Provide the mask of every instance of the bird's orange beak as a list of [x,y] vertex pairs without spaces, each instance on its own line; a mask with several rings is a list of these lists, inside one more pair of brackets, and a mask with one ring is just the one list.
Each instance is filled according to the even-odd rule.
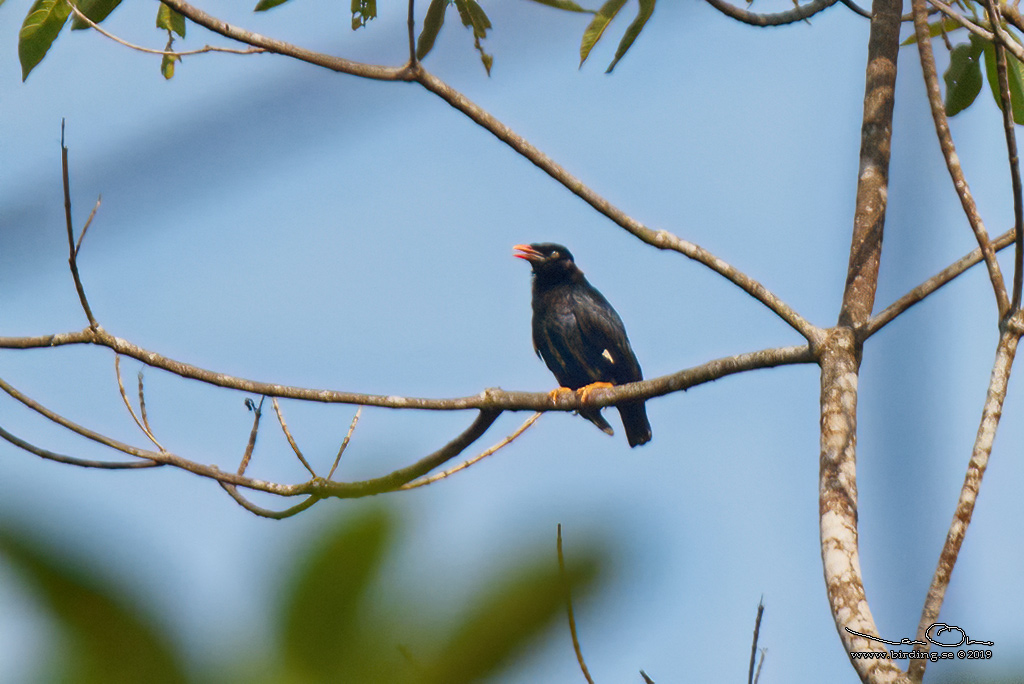
[[531,262],[539,260],[543,258],[543,255],[529,245],[525,244],[514,245],[513,249],[517,251],[514,255],[514,257],[520,258]]

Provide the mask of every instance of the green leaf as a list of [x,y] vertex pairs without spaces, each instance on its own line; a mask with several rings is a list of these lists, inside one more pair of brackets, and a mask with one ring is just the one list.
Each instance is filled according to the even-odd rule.
[[[929,24],[929,35],[933,38],[944,33],[948,34],[959,29],[964,29],[963,25],[951,18],[946,18]],[[905,46],[917,43],[916,33],[911,33],[909,37],[902,42],[900,46]]]
[[356,518],[347,518],[330,530],[322,532],[317,547],[304,554],[284,606],[284,616],[279,622],[283,626],[283,647],[285,660],[292,671],[309,675],[294,681],[362,681],[352,673],[366,657],[367,637],[373,635],[362,614],[370,608],[365,599],[374,578],[378,575],[382,559],[394,537],[395,529],[393,518],[377,508]]
[[432,0],[425,15],[423,28],[418,38],[416,53],[417,59],[422,60],[431,50],[434,45],[437,36],[443,24],[446,10],[449,4],[449,0]]
[[53,677],[55,681],[67,681],[79,684],[173,684],[189,681],[180,655],[170,648],[175,641],[128,597],[124,587],[111,577],[101,580],[62,548],[44,548],[37,535],[0,529],[0,554],[7,565],[13,569],[52,617],[55,625],[64,637],[60,648],[52,647],[53,654],[64,676]]
[[374,19],[377,15],[376,0],[351,0],[352,24],[352,29],[356,30],[366,25],[368,21]]
[[172,32],[183,38],[186,36],[186,29],[185,18],[180,13],[161,3],[159,6],[156,21],[156,27],[162,29]]
[[954,116],[974,102],[981,89],[982,81],[979,58],[983,47],[973,42],[957,45],[952,51],[949,66],[943,77],[946,85],[945,109],[947,116]]
[[423,667],[420,681],[425,683],[470,682],[489,680],[538,638],[543,630],[559,622],[559,628],[568,631],[564,624],[566,607],[565,584],[567,579],[574,599],[579,599],[594,587],[604,560],[601,554],[589,550],[582,559],[577,552],[567,561],[564,581],[552,553],[519,560],[499,582],[491,581],[484,595],[475,597],[468,604],[472,606],[452,634]]
[[169,80],[174,77],[175,66],[175,62],[180,61],[180,56],[165,54],[163,57],[161,64],[161,73],[165,79]]
[[625,54],[631,46],[650,18],[654,11],[656,0],[639,0],[639,8],[637,16],[627,29],[619,45],[613,60],[605,72],[610,73],[618,62]]
[[472,29],[474,37],[474,46],[480,54],[482,62],[489,76],[494,57],[486,53],[480,41],[486,37],[486,32],[492,27],[488,17],[483,10],[475,0],[455,0],[455,4],[460,16],[463,25]]
[[289,0],[260,0],[254,9],[254,11],[259,12],[268,10],[283,4]]
[[[1024,75],[1021,64],[1009,51],[1004,51],[1006,56],[1008,81],[1013,121],[1018,124],[1024,124]],[[985,64],[989,85],[997,106],[1001,108],[1001,99],[999,93],[998,76],[995,49],[992,43],[978,39],[977,43],[984,43]]]
[[600,8],[586,29],[583,36],[580,49],[580,67],[585,62],[594,46],[602,36],[608,25],[625,4],[626,0],[607,0],[604,5]]
[[587,9],[570,0],[531,0],[534,2],[566,11],[586,13],[595,13],[593,10]]
[[[120,4],[121,0],[78,0],[77,7],[81,12],[95,23],[100,23]],[[80,30],[90,28],[90,25],[76,15],[73,17],[71,26],[72,30]]]
[[19,34],[19,43],[18,48],[22,71],[23,81],[27,78],[30,72],[39,64],[62,29],[71,11],[66,0],[36,0],[25,19]]

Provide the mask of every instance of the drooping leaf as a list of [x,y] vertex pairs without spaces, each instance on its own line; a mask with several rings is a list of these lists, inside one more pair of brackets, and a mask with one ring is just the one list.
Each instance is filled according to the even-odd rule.
[[[933,38],[944,33],[948,34],[959,29],[963,29],[965,27],[955,20],[947,17],[935,22],[929,24],[929,35]],[[911,33],[909,37],[902,42],[900,46],[905,46],[917,43],[916,33]]]
[[165,54],[162,59],[161,66],[161,73],[165,79],[169,80],[174,77],[175,63],[180,61],[180,56],[176,55]]
[[27,78],[30,72],[39,64],[62,29],[71,11],[66,0],[36,0],[26,17],[19,33],[18,51],[22,70],[23,81]]
[[580,47],[580,67],[585,62],[594,46],[601,37],[609,24],[625,4],[626,0],[607,0],[595,15],[592,21],[585,30]]
[[[483,681],[495,675],[544,630],[557,622],[564,621],[566,612],[565,583],[552,556],[546,554],[532,560],[520,559],[517,567],[499,582],[491,584],[484,595],[476,597],[471,602],[471,608],[431,661],[423,663],[420,681],[426,684]],[[577,553],[566,562],[566,576],[575,599],[580,599],[595,583],[602,565],[602,556],[592,550],[583,558]]]
[[486,37],[486,33],[491,27],[491,22],[483,10],[475,0],[455,0],[456,7],[459,12],[463,25],[472,29],[474,38],[474,46],[480,54],[482,62],[488,75],[493,63],[493,56],[486,53],[480,41]]
[[449,4],[449,0],[432,0],[425,15],[423,28],[418,38],[416,51],[417,59],[422,60],[431,50],[435,42],[437,36],[443,24],[446,10]]
[[656,0],[639,0],[639,8],[638,13],[634,20],[627,29],[619,45],[613,60],[605,72],[610,73],[618,62],[625,54],[631,46],[650,18],[654,11]]
[[394,535],[394,523],[391,517],[378,509],[342,523],[323,533],[317,545],[305,555],[284,605],[284,614],[280,622],[283,628],[283,648],[286,664],[297,673],[304,673],[307,677],[297,681],[344,681],[341,675],[347,674],[349,681],[361,681],[353,672],[365,658],[366,640],[369,635],[367,622],[360,619],[361,611],[367,608],[365,598]]
[[585,13],[596,13],[592,10],[584,8],[571,0],[531,0],[534,2],[567,11]]
[[266,11],[273,8],[283,4],[289,0],[260,0],[254,9],[254,11],[259,12]]
[[[78,0],[77,7],[81,12],[95,23],[100,23],[120,4],[121,0]],[[76,15],[72,19],[71,30],[79,30],[90,28],[89,24]]]
[[57,628],[66,638],[57,658],[66,675],[58,679],[79,684],[134,684],[140,682],[159,684],[179,684],[188,680],[180,655],[172,649],[173,639],[126,597],[125,589],[112,579],[100,580],[99,575],[90,572],[62,549],[43,547],[34,536],[0,529],[0,556],[18,575],[51,615]]
[[158,8],[156,20],[156,27],[162,29],[173,32],[184,39],[186,32],[186,25],[184,16],[166,5],[161,3]]
[[[1024,124],[1024,75],[1021,64],[1009,51],[1004,51],[1007,64],[1007,73],[1013,121],[1018,124]],[[985,66],[989,85],[997,106],[1001,108],[1001,98],[999,94],[999,88],[997,62],[994,44],[979,38],[976,42],[984,45]]]
[[944,75],[946,87],[945,108],[947,116],[953,116],[972,104],[982,87],[982,79],[980,65],[982,46],[972,42],[957,45],[952,52],[949,66]]
[[376,0],[351,0],[352,25],[352,29],[355,30],[364,26],[371,20],[377,17],[377,13]]

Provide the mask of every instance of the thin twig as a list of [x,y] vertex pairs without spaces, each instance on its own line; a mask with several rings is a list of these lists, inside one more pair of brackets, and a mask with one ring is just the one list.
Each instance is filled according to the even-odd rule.
[[281,411],[278,401],[276,397],[272,397],[272,404],[278,418],[281,427],[293,451],[303,465],[315,479],[317,476],[315,472],[306,460],[290,432]]
[[65,122],[62,118],[61,135],[61,148],[62,170],[65,213],[67,234],[69,247],[69,265],[82,308],[92,329],[98,330],[99,326],[89,305],[80,277],[77,264],[77,251],[75,242],[71,209],[68,152],[64,136]]
[[557,524],[557,552],[559,567],[559,571],[562,578],[565,594],[569,624],[574,651],[581,670],[584,676],[589,684],[595,684],[591,676],[585,662],[578,638],[571,596],[571,589],[566,571],[562,545],[561,524]]
[[[127,396],[122,379],[119,366],[120,356],[115,354],[114,363],[115,373],[119,391],[123,402],[137,426],[158,449],[161,453],[166,450],[155,437],[149,429],[148,424],[141,421],[135,412]],[[141,383],[140,385],[140,397],[141,395]]]
[[[1004,403],[1013,362],[1021,335],[1024,331],[1024,313],[1017,311],[1009,318],[999,340],[980,423],[957,505],[924,605],[917,632],[917,640],[926,642],[928,627],[937,621],[947,588],[968,528],[992,450]],[[921,682],[928,658],[915,658],[910,661],[908,673],[912,681]]]
[[99,195],[95,204],[86,221],[75,245],[74,254],[77,259],[84,238],[87,231],[91,225],[96,214],[101,204],[102,199],[102,195]]
[[914,23],[918,49],[934,124],[946,165],[965,214],[982,252],[996,300],[998,314],[1001,320],[1009,310],[1010,304],[1002,274],[992,245],[962,169],[950,131],[940,88],[927,20],[926,0],[913,0]]
[[266,397],[262,396],[258,405],[248,399],[246,404],[254,413],[253,423],[247,445],[237,471],[237,475],[244,475],[247,469],[251,459],[257,439],[259,426],[262,413],[262,407]]
[[354,415],[349,427],[326,479],[331,480],[349,443],[355,428],[361,416],[362,407],[359,407]]
[[997,40],[995,34],[973,22],[959,13],[950,6],[938,0],[928,0],[928,3],[932,5],[944,15],[957,22],[971,33],[976,35],[988,41],[993,42]]
[[[875,333],[905,311],[983,260],[981,248],[975,249],[904,295],[869,321],[860,338],[863,341]],[[992,242],[993,249],[997,252],[1014,243],[1015,231],[1011,229],[998,237]]]
[[748,684],[754,684],[755,678],[755,663],[759,638],[759,632],[764,610],[763,595],[758,604],[752,641],[748,675]]
[[759,27],[778,26],[795,23],[803,21],[835,4],[837,0],[815,0],[805,5],[799,5],[792,9],[782,12],[770,14],[760,14],[739,8],[723,0],[706,0],[712,7],[729,17],[743,23]]
[[537,411],[512,433],[496,444],[470,459],[450,469],[403,485],[400,489],[412,489],[431,484],[469,467],[498,451],[512,442],[535,423],[542,413]]
[[409,58],[409,67],[415,67],[417,63],[415,33],[414,0],[409,0],[408,5],[408,17],[407,22],[408,26]]
[[153,432],[148,420],[148,416],[144,391],[143,372],[140,368],[137,375],[138,389],[138,394],[141,418],[146,429],[151,434]]
[[45,459],[65,464],[81,467],[103,469],[132,469],[158,467],[166,464],[147,460],[127,462],[113,462],[85,459],[59,454],[39,447],[19,438],[11,433],[0,427],[0,437],[15,446]]
[[107,31],[88,17],[73,3],[69,2],[70,9],[78,18],[105,37],[117,43],[136,51],[149,54],[178,57],[214,52],[237,54],[256,54],[268,51],[258,47],[252,47],[241,49],[218,47],[207,45],[199,49],[178,52],[168,49],[162,50],[149,48],[131,43]]
[[276,511],[258,506],[254,504],[237,491],[236,486],[221,481],[219,483],[224,490],[240,505],[247,510],[261,517],[280,520],[291,517],[309,508],[322,499],[316,496],[310,496],[300,503],[286,509],[280,511]]

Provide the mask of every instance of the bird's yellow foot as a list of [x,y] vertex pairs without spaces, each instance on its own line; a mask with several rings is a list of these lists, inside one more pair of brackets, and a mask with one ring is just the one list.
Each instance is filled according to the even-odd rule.
[[611,383],[605,382],[594,382],[578,389],[576,393],[581,403],[588,403],[590,394],[595,390],[613,388],[615,386]]
[[553,402],[558,402],[559,397],[567,393],[572,394],[573,390],[569,388],[565,387],[559,387],[547,393]]

